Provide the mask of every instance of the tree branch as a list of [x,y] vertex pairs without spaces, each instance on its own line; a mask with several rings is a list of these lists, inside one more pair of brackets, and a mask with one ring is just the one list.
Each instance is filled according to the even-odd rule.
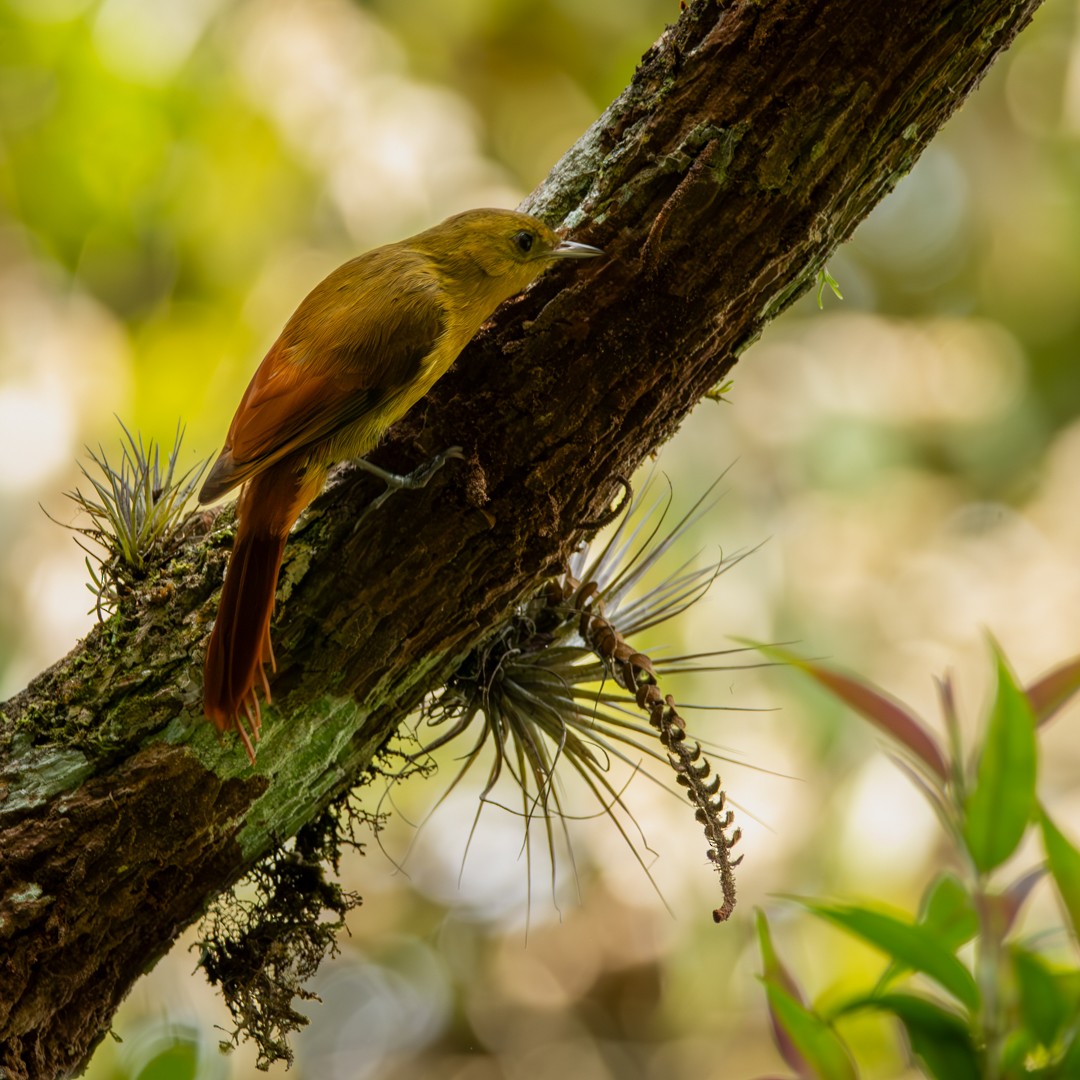
[[355,782],[397,724],[511,608],[556,569],[637,464],[664,441],[769,322],[810,285],[832,250],[892,187],[1029,19],[1039,0],[916,0],[888,10],[856,0],[776,0],[772,3],[695,1],[645,56],[631,84],[559,164],[524,207],[611,254],[602,266],[550,271],[529,292],[504,306],[431,395],[395,430],[376,460],[402,469],[454,443],[465,445],[469,461],[449,464],[427,491],[397,495],[375,515],[362,510],[377,489],[367,475],[347,467],[293,532],[282,573],[274,637],[279,666],[255,771],[235,741],[220,747],[201,717],[201,662],[233,527],[231,510],[196,519],[202,528],[147,587],[1,710],[0,727],[0,1075],[13,1078],[61,1075],[84,1065],[126,991],[221,890]]

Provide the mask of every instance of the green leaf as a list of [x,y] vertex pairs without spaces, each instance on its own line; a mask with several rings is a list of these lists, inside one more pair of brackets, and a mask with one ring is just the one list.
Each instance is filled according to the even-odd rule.
[[705,392],[704,397],[709,400],[717,402],[730,403],[730,399],[726,395],[732,390],[734,379],[729,379]]
[[1057,828],[1045,812],[1040,809],[1040,822],[1044,845],[1051,874],[1056,884],[1072,926],[1073,935],[1080,937],[1080,852]]
[[931,930],[942,945],[954,952],[961,946],[974,938],[979,931],[979,922],[972,898],[959,878],[951,872],[942,872],[931,884],[922,901],[919,923]]
[[824,306],[823,299],[823,295],[826,284],[838,299],[842,300],[843,296],[838,283],[825,265],[819,271],[817,277],[818,282],[817,297],[817,305],[821,311]]
[[1057,1075],[1063,1078],[1080,1076],[1080,1027],[1074,1030],[1060,1062]]
[[855,999],[846,1003],[843,1009],[845,1013],[867,1008],[892,1014],[903,1024],[913,1053],[935,1080],[980,1080],[983,1074],[978,1053],[967,1024],[960,1015],[927,998],[913,994],[890,993]]
[[[975,937],[979,929],[979,920],[972,900],[966,888],[956,875],[946,871],[936,877],[925,892],[921,902],[917,924],[933,934],[938,943],[954,954],[961,946]],[[880,993],[901,974],[909,968],[894,959],[876,982],[875,993]]]
[[932,978],[974,1013],[979,1004],[979,992],[972,974],[938,939],[931,929],[904,921],[880,911],[858,906],[824,903],[794,898],[813,913],[832,922],[878,948],[897,961]]
[[198,1058],[198,1043],[184,1040],[176,1042],[159,1052],[143,1065],[135,1075],[135,1080],[196,1080],[202,1072]]
[[[763,965],[763,980],[766,986],[775,986],[783,991],[805,1009],[805,997],[794,978],[780,959],[773,942],[766,916],[761,909],[756,909],[756,924]],[[769,1013],[773,1036],[778,1049],[786,1064],[801,1076],[805,1076],[810,1066],[796,1046],[790,1034],[770,1004]]]
[[1020,1023],[1017,1018],[1010,1030],[1006,1032],[998,1047],[995,1063],[998,1076],[1018,1080],[1022,1077],[1026,1080],[1047,1080],[1057,1074],[1052,1069],[1032,1068],[1032,1060],[1044,1060],[1047,1056],[1034,1034]]
[[1063,987],[1039,956],[1015,945],[1010,951],[1019,993],[1020,1012],[1026,1025],[1044,1047],[1052,1048],[1070,1013],[1070,1004],[1065,995]]
[[771,935],[771,931],[764,912],[760,908],[755,910],[756,924],[763,963],[763,978],[768,983],[779,986],[802,1003],[805,1003],[805,997],[794,978],[783,963],[776,951]]
[[938,742],[926,727],[900,702],[868,683],[847,674],[801,658],[787,650],[758,644],[755,648],[771,658],[805,672],[836,697],[872,723],[880,730],[920,759],[940,780],[947,780],[949,773],[947,762]]
[[1034,718],[1026,695],[1019,689],[1001,653],[995,649],[998,679],[997,695],[992,708],[974,781],[964,808],[963,834],[973,861],[980,871],[987,872],[1002,864],[1018,846],[1035,807],[1036,754]]
[[822,1080],[857,1080],[857,1073],[851,1054],[840,1036],[819,1016],[777,985],[766,982],[765,986],[770,1012],[777,1026],[787,1034],[805,1065]]

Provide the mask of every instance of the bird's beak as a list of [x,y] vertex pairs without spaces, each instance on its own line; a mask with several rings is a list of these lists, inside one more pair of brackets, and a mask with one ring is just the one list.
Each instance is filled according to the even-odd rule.
[[552,258],[588,258],[602,256],[606,253],[597,247],[565,240],[559,243],[548,255]]

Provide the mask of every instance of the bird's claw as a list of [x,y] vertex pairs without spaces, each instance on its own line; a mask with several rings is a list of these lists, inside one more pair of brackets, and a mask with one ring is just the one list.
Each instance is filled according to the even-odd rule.
[[361,458],[354,461],[360,467],[386,482],[386,489],[368,505],[365,514],[378,508],[395,491],[403,489],[414,490],[424,488],[435,474],[451,459],[465,460],[464,450],[458,446],[453,446],[435,456],[408,474],[396,474],[375,466]]

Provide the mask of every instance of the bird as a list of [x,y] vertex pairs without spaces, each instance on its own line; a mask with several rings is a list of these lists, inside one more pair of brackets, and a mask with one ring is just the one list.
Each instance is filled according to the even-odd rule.
[[304,508],[320,493],[332,464],[349,458],[383,478],[392,488],[421,486],[445,458],[461,455],[455,447],[407,477],[396,477],[363,460],[391,425],[429,391],[501,303],[521,291],[555,261],[603,256],[599,248],[562,239],[540,219],[517,211],[490,208],[465,211],[409,238],[370,250],[330,272],[299,305],[253,375],[239,403],[222,447],[198,495],[200,504],[212,503],[240,485],[236,534],[204,663],[203,713],[220,735],[235,729],[253,766],[262,723],[257,682],[267,702],[272,700],[264,664],[274,665],[270,631],[278,575],[288,533]]

